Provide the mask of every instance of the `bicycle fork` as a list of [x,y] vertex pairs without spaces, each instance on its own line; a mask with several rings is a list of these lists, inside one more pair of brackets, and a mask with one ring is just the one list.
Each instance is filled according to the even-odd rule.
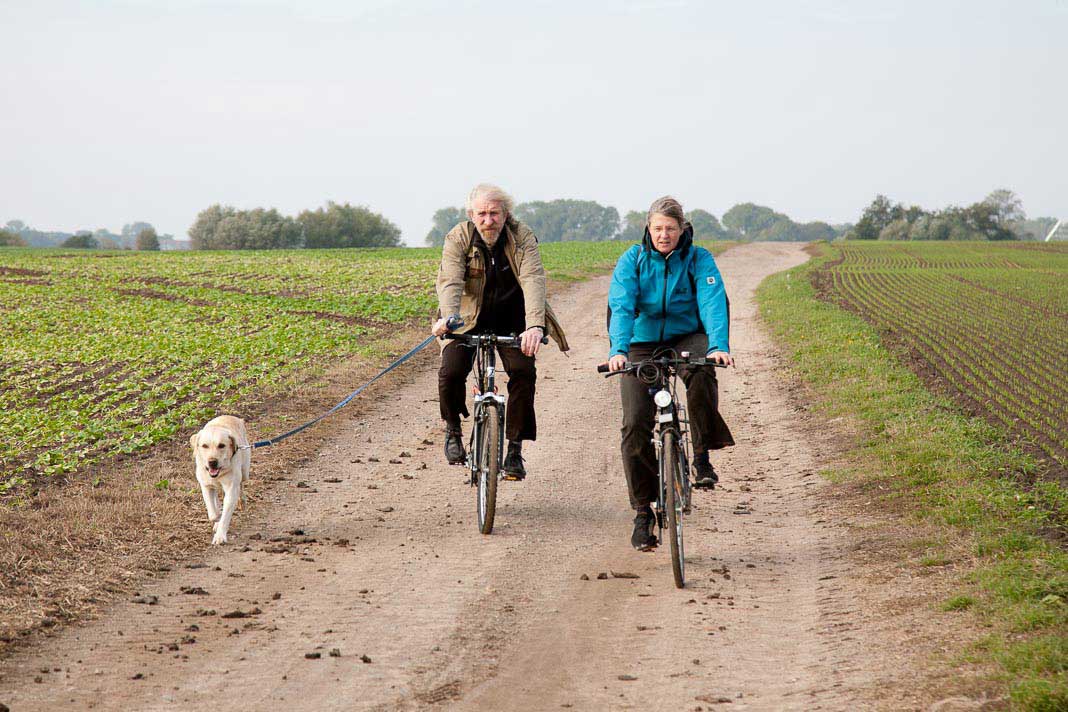
[[[691,512],[691,498],[688,432],[685,406],[675,402],[666,389],[657,388],[654,397],[657,407],[657,417],[658,429],[653,438],[657,453],[657,462],[661,462],[665,455],[662,451],[663,434],[670,429],[675,435],[675,442],[682,478],[682,490],[681,495],[684,515]],[[666,500],[665,487],[674,485],[661,481],[656,511],[658,524],[662,530],[665,525],[663,517]]]
[[[677,423],[674,400],[667,389],[659,386],[650,389],[657,407],[657,422],[658,426],[653,439],[657,454],[657,462],[661,463],[666,455],[663,451],[663,439],[666,431],[673,429],[676,433],[676,442],[678,438],[679,428]],[[670,485],[661,478],[658,473],[659,486],[655,512],[658,528],[662,532],[666,525],[665,517],[666,497],[665,487]]]
[[[482,439],[481,434],[487,418],[492,417],[497,418],[499,426],[497,430],[498,440],[496,452],[503,452],[504,427],[503,416],[505,405],[505,398],[494,392],[484,394],[475,391],[473,408],[474,416],[474,425],[471,432],[468,451],[468,466],[471,474],[470,479],[470,485],[477,486],[479,479],[480,470],[484,461],[482,450]],[[491,402],[497,406],[492,408],[486,406]]]
[[689,422],[687,416],[686,408],[680,404],[677,408],[677,427],[678,435],[677,440],[679,453],[683,487],[683,514],[689,514],[691,510],[691,497],[692,493],[690,469],[690,443],[688,431]]

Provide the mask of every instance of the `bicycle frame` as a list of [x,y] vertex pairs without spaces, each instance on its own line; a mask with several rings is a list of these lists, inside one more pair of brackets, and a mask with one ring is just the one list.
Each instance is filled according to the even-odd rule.
[[[447,333],[443,338],[459,341],[464,346],[476,348],[475,360],[476,382],[474,392],[473,425],[470,436],[467,465],[470,472],[469,482],[476,490],[477,514],[479,529],[483,535],[492,533],[496,507],[497,484],[503,477],[503,459],[505,432],[505,417],[506,399],[498,394],[495,382],[496,368],[496,347],[501,346],[519,347],[521,338],[514,336],[499,336],[491,334],[459,334]],[[547,343],[547,339],[543,337],[541,343]],[[457,327],[463,323],[453,323]]]
[[[473,412],[473,425],[469,441],[468,454],[468,466],[471,472],[471,485],[477,485],[483,459],[481,449],[481,431],[485,424],[488,406],[492,403],[497,415],[497,453],[503,453],[505,410],[506,398],[497,393],[495,382],[496,366],[496,346],[520,347],[521,338],[514,335],[505,336],[490,334],[457,334],[449,332],[442,338],[458,341],[462,344],[476,349],[475,367],[476,381]],[[463,322],[458,320],[452,324],[456,327],[462,326]],[[548,343],[548,338],[544,336],[540,339],[542,344]]]
[[[473,422],[468,450],[468,467],[471,485],[475,490],[478,531],[489,535],[493,530],[493,518],[497,511],[497,484],[504,476],[504,419],[505,397],[497,393],[497,347],[502,346],[519,347],[519,336],[499,336],[495,334],[465,334],[447,333],[443,336],[475,350],[475,378]],[[448,319],[447,328],[456,329],[465,324],[457,315]],[[540,343],[547,344],[550,340],[543,335]]]
[[[689,513],[691,488],[689,467],[690,451],[688,420],[685,406],[681,404],[677,394],[677,383],[678,375],[675,364],[658,364],[656,380],[649,385],[650,394],[655,396],[656,392],[665,391],[670,395],[670,401],[664,405],[657,404],[656,425],[653,440],[656,450],[658,464],[664,461],[663,445],[665,432],[675,433],[675,442],[679,450],[679,464],[682,471],[683,492],[683,513]],[[670,485],[659,476],[658,499],[655,511],[660,532],[666,527],[665,516],[667,502],[666,487]],[[662,470],[662,466],[658,471],[658,475]]]

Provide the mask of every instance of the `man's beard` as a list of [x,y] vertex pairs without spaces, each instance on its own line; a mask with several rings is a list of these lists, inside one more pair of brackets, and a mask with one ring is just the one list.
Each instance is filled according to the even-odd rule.
[[498,228],[498,230],[479,230],[483,240],[487,245],[492,246],[494,245],[500,236],[501,232]]

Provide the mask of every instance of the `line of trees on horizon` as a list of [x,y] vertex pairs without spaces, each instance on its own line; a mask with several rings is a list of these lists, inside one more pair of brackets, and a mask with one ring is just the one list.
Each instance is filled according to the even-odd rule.
[[1022,206],[1022,202],[1010,189],[996,189],[982,200],[966,207],[948,206],[941,210],[929,211],[915,205],[909,206],[893,202],[883,194],[878,195],[866,209],[856,224],[845,235],[845,239],[872,240],[1042,240],[1057,221],[1051,217],[1027,218]]
[[48,232],[34,229],[20,220],[9,220],[0,231],[0,247],[58,247],[88,249],[141,250],[182,249],[171,234],[159,235],[154,227],[149,223],[141,221],[125,224],[120,234],[115,234],[103,227],[94,231],[86,230],[79,230],[73,233],[57,231]]
[[[283,215],[277,209],[254,208],[247,211],[215,203],[199,213],[189,231],[190,242],[175,240],[171,234],[159,235],[150,223],[140,221],[126,224],[119,235],[102,228],[71,233],[37,231],[19,220],[8,221],[0,231],[0,247],[59,247],[93,249],[173,250],[190,248],[200,250],[401,247],[401,231],[393,222],[366,207],[328,201],[322,208],[304,210],[295,217]],[[966,207],[951,206],[935,211],[894,202],[881,193],[867,207],[856,224],[833,225],[820,221],[798,223],[769,207],[749,202],[734,205],[719,219],[709,211],[695,208],[687,213],[697,240],[808,241],[840,239],[883,240],[1042,240],[1057,220],[1051,217],[1027,218],[1020,199],[1009,189],[997,189],[982,200]],[[517,204],[515,217],[530,227],[542,242],[593,241],[640,241],[644,233],[646,212],[631,210],[621,217],[616,208],[590,200],[558,199]],[[435,211],[425,244],[441,246],[448,231],[467,218],[464,208],[449,206]]]
[[58,247],[78,249],[133,249],[139,251],[160,251],[160,240],[154,228],[148,227],[139,232],[132,247],[125,247],[115,244],[111,241],[105,242],[88,233],[81,233],[73,235],[62,242]]
[[231,206],[213,205],[200,212],[189,231],[191,248],[195,250],[282,249],[302,248],[319,249],[366,247],[401,247],[399,228],[383,216],[364,206],[356,206],[329,201],[326,205],[315,210],[305,210],[295,217],[282,215],[275,209],[256,208],[249,210],[240,210]]
[[18,220],[11,220],[0,232],[0,247],[58,247],[82,249],[130,249],[145,250],[178,249],[210,250],[316,248],[391,247],[402,246],[400,229],[388,219],[366,207],[331,202],[323,207],[305,210],[295,217],[283,215],[276,209],[257,208],[246,210],[215,204],[201,211],[189,230],[190,241],[177,241],[170,235],[160,236],[151,224],[144,222],[127,224],[119,236],[102,228],[96,231],[80,230],[74,233],[36,231]]
[[[631,210],[621,219],[616,208],[586,200],[558,199],[550,201],[536,201],[518,204],[514,210],[515,217],[531,228],[541,242],[592,241],[617,240],[635,242],[642,240],[647,212]],[[797,223],[784,214],[754,203],[740,203],[724,213],[722,223],[714,214],[702,209],[693,209],[686,214],[694,229],[695,240],[737,240],[806,241],[837,238],[849,229],[850,225],[833,226],[823,222]],[[424,239],[428,246],[442,246],[446,234],[457,224],[468,219],[464,208],[450,206],[437,210],[432,217],[433,226]]]

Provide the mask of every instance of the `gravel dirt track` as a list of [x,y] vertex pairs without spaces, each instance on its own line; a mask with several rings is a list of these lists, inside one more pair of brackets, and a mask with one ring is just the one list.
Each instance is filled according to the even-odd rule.
[[202,564],[186,565],[147,584],[139,599],[110,606],[97,621],[61,632],[0,665],[0,701],[14,710],[354,710],[426,709],[529,710],[857,709],[879,663],[860,633],[843,624],[840,583],[851,575],[840,553],[847,531],[820,515],[822,446],[777,375],[770,345],[758,322],[752,292],[764,277],[807,260],[802,245],[763,243],[735,247],[717,259],[732,299],[732,345],[739,367],[720,374],[722,410],[739,444],[713,455],[723,485],[712,493],[696,492],[694,511],[686,520],[687,589],[674,589],[667,549],[638,554],[629,545],[631,517],[619,458],[619,384],[593,372],[605,353],[605,276],[578,284],[553,298],[574,349],[568,359],[551,346],[539,357],[539,441],[527,445],[528,480],[501,483],[495,531],[490,537],[477,534],[473,496],[461,468],[445,466],[436,400],[436,356],[418,361],[396,385],[370,394],[379,403],[296,472],[272,501],[261,500],[251,513],[237,511],[226,548],[212,549],[206,520]]

